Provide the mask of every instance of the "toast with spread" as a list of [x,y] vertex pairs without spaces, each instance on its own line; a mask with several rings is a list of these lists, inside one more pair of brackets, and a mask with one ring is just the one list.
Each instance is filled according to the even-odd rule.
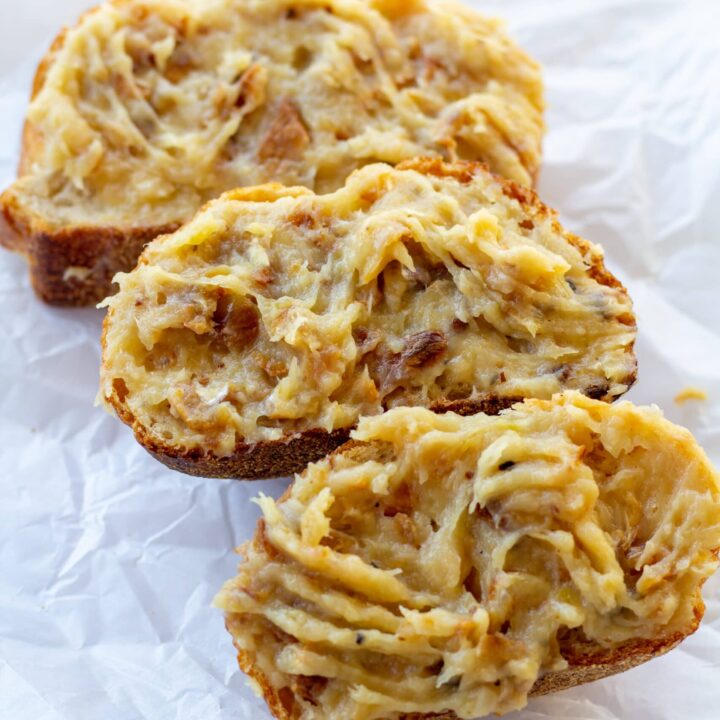
[[117,276],[120,292],[106,301],[109,309],[104,326],[101,394],[153,455],[172,467],[198,475],[248,478],[288,475],[343,443],[361,415],[375,415],[398,405],[421,405],[440,412],[495,412],[525,397],[549,398],[560,390],[573,389],[609,402],[624,393],[635,380],[635,321],[625,288],[604,268],[601,249],[563,230],[555,216],[531,191],[492,174],[479,165],[420,159],[394,166],[370,164],[352,174],[342,189],[318,195],[306,188],[269,185],[234,190],[209,204],[178,232],[160,237],[146,248],[135,271]]
[[668,651],[696,629],[704,611],[700,586],[716,570],[720,533],[720,478],[689,432],[666,421],[657,408],[638,408],[627,402],[610,405],[570,391],[549,401],[528,400],[496,416],[439,415],[422,408],[400,408],[361,420],[351,442],[301,474],[278,502],[261,495],[262,516],[253,540],[243,547],[238,577],[228,582],[217,598],[238,653],[239,662],[279,720],[405,720],[473,718],[523,708],[529,696],[555,691],[622,671]]

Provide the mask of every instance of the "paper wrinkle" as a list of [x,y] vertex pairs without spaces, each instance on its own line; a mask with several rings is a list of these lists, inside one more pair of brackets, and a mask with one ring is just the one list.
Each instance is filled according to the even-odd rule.
[[[211,599],[238,564],[233,549],[251,536],[259,510],[248,501],[262,491],[277,497],[288,483],[282,480],[248,483],[197,479],[165,469],[136,444],[129,429],[94,404],[98,383],[100,311],[49,308],[34,299],[22,258],[0,251],[0,597],[0,720],[168,720],[261,720],[270,716],[235,665],[233,646]],[[548,104],[545,161],[539,189],[542,200],[559,210],[567,228],[604,246],[609,268],[626,283],[634,299],[639,321],[639,381],[628,397],[639,403],[657,403],[669,418],[690,428],[715,462],[720,462],[720,226],[717,219],[720,190],[720,43],[720,4],[712,0],[512,0],[469,3],[507,19],[510,32],[544,65]],[[620,676],[531,702],[526,710],[507,716],[513,720],[715,719],[720,702],[720,578],[714,577],[705,587],[707,609],[702,628],[673,653]],[[4,186],[14,178],[24,113],[36,65],[61,25],[72,24],[95,0],[0,2],[0,16],[13,19],[0,28],[0,183]],[[673,396],[690,384],[706,390],[709,401],[674,404]]]

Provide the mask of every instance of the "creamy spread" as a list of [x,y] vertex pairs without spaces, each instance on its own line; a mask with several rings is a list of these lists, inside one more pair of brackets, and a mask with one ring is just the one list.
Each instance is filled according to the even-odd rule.
[[626,402],[610,405],[571,392],[546,401],[529,401],[495,417],[439,415],[422,408],[401,408],[361,420],[352,437],[363,443],[308,467],[279,503],[262,495],[258,501],[264,515],[253,541],[244,547],[238,578],[228,582],[217,598],[239,653],[242,667],[278,696],[289,717],[307,720],[395,720],[405,713],[453,713],[463,719],[521,708],[538,676],[567,667],[559,647],[563,631],[575,628],[599,648],[611,648],[635,638],[657,639],[693,631],[700,585],[717,567],[716,551],[720,543],[720,478],[689,432],[666,421],[657,408],[637,408]]
[[33,141],[23,177],[12,189],[29,211],[60,227],[77,221],[114,227],[159,226],[187,219],[204,202],[231,188],[273,181],[303,185],[322,191],[337,189],[352,170],[375,161],[395,162],[421,154],[486,161],[497,172],[530,185],[539,165],[542,130],[542,88],[538,66],[506,36],[500,23],[446,0],[114,0],[86,14],[52,53],[41,86],[29,109],[28,122]]
[[634,378],[634,319],[628,295],[613,279],[598,277],[599,249],[563,233],[553,214],[539,205],[522,205],[511,188],[481,168],[421,161],[396,169],[380,163],[362,168],[350,177],[345,187],[331,194],[317,195],[306,189],[266,186],[232,191],[209,205],[181,230],[150,243],[133,273],[117,275],[121,291],[109,300],[101,394],[126,408],[158,441],[228,456],[239,443],[282,439],[312,428],[331,430],[353,426],[361,415],[373,415],[396,405],[431,405],[448,400],[477,400],[489,395],[504,398],[545,397],[569,387],[609,400],[623,393]]

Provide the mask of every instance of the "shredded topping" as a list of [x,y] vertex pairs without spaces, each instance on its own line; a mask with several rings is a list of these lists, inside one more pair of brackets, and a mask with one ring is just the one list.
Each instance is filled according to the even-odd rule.
[[538,676],[567,667],[561,651],[568,631],[601,648],[612,648],[635,638],[658,639],[693,631],[700,584],[716,569],[720,532],[720,478],[690,434],[665,420],[657,409],[637,408],[626,402],[612,406],[569,392],[547,401],[528,401],[496,417],[439,415],[422,408],[397,408],[377,417],[363,418],[352,437],[361,442],[307,468],[279,503],[261,495],[262,518],[253,541],[244,547],[239,573],[218,595],[244,669],[281,702],[289,717],[307,719],[396,720],[405,713],[453,713],[463,719],[521,708]]

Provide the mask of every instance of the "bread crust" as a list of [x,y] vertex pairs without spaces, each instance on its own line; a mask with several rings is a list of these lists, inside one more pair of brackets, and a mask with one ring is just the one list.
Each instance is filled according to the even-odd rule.
[[[230,479],[258,479],[289,476],[302,471],[308,464],[318,461],[347,442],[352,428],[342,428],[330,432],[320,429],[313,429],[282,439],[251,444],[238,442],[233,454],[222,457],[194,448],[188,449],[176,447],[160,442],[150,434],[113,392],[111,397],[107,398],[122,421],[131,427],[138,442],[157,460],[170,468],[193,476]],[[443,401],[435,404],[430,409],[439,413],[452,411],[462,415],[469,415],[481,412],[494,415],[523,399],[489,396],[478,400]]]
[[41,224],[38,219],[25,217],[11,198],[3,196],[0,217],[0,245],[24,255],[28,261],[32,286],[39,297],[48,304],[63,306],[84,306],[96,304],[113,292],[113,277],[118,272],[128,272],[133,269],[145,245],[159,235],[176,231],[178,224],[132,228],[78,226],[55,230]]

